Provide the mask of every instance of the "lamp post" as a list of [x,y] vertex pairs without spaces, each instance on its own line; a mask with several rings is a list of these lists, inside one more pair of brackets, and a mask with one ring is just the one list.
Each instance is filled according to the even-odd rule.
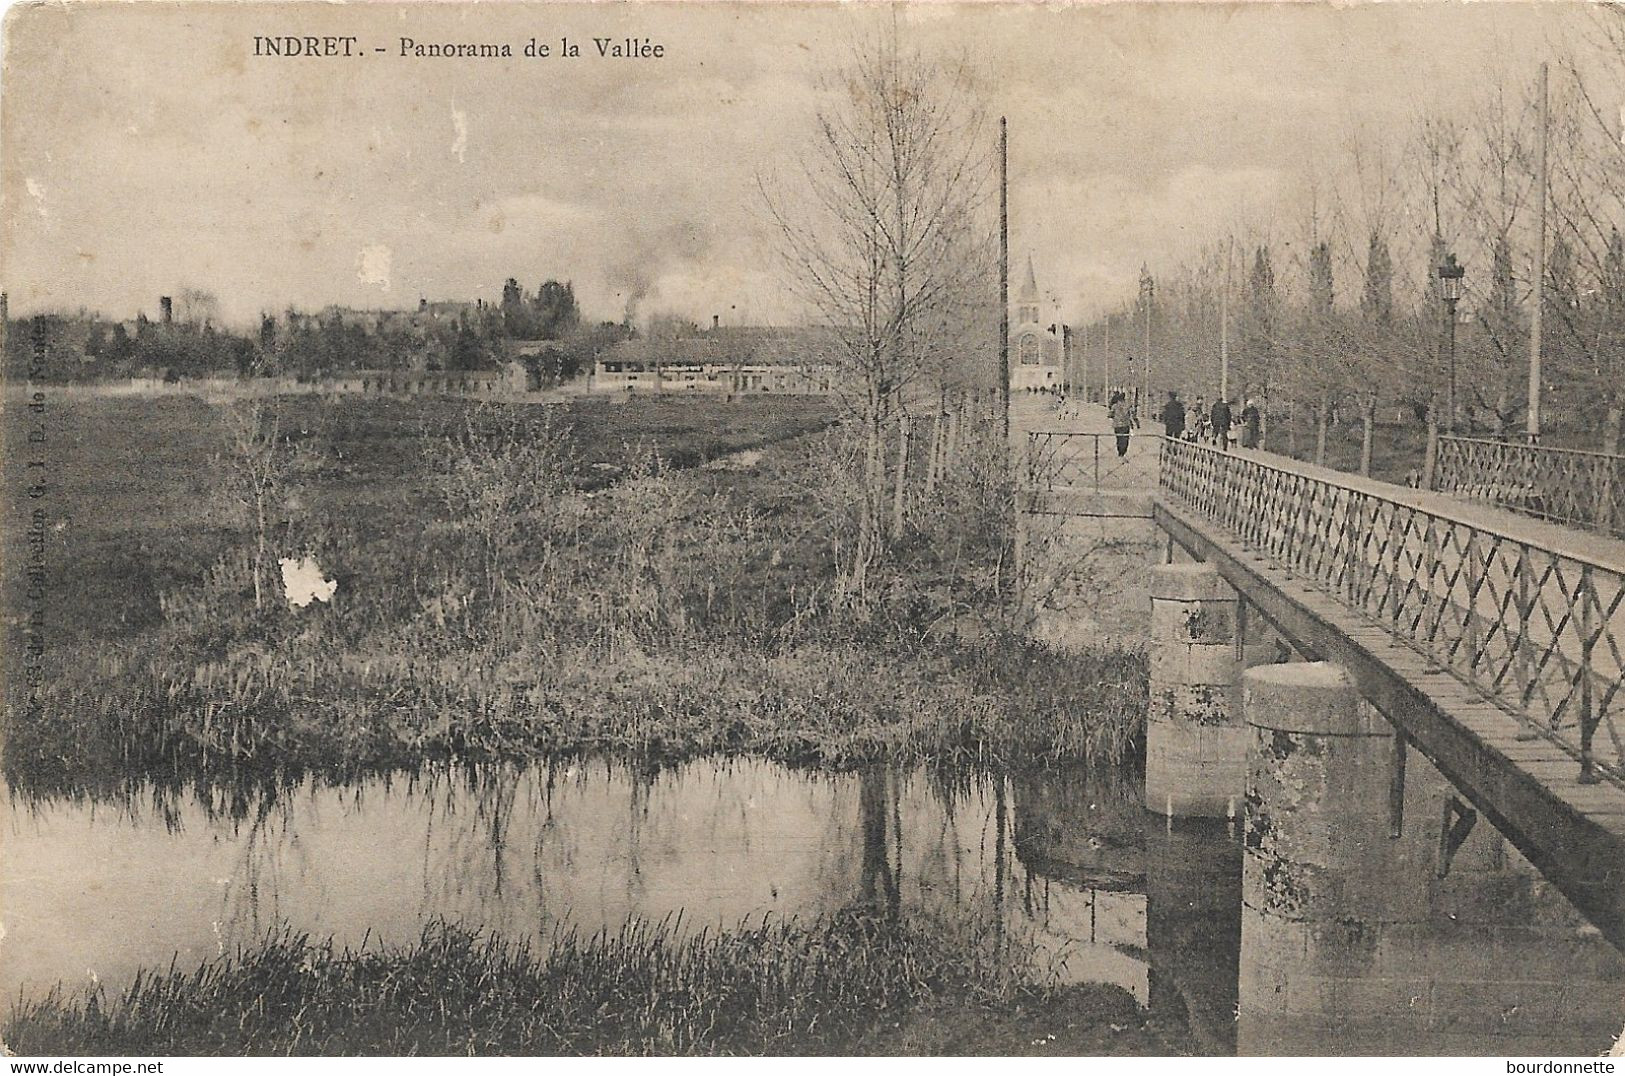
[[1446,327],[1445,344],[1449,369],[1449,375],[1447,433],[1456,433],[1457,409],[1456,340],[1456,327],[1457,307],[1461,294],[1462,281],[1465,271],[1458,263],[1454,254],[1447,254],[1438,268],[1441,298],[1444,304]]

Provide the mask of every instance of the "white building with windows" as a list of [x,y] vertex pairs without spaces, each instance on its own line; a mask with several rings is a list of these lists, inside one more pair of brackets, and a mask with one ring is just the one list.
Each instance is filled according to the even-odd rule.
[[1013,303],[1010,322],[1010,382],[1012,391],[1035,389],[1057,389],[1062,385],[1065,366],[1065,331],[1054,302],[1041,302],[1032,260],[1029,254],[1025,276]]
[[713,327],[708,331],[695,331],[693,335],[661,339],[640,338],[623,341],[604,351],[595,361],[589,389],[594,392],[665,393],[748,395],[767,393],[827,396],[838,388],[835,367],[820,355],[828,350],[818,333],[805,330],[752,327]]

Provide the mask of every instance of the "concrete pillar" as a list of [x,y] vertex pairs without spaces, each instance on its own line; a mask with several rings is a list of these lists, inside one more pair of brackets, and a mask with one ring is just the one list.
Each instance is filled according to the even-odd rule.
[[1237,595],[1212,566],[1197,563],[1158,564],[1152,571],[1149,689],[1146,749],[1145,800],[1148,810],[1173,816],[1236,817],[1240,815],[1248,740],[1235,697],[1239,664],[1235,641]]
[[1242,677],[1243,710],[1252,741],[1247,764],[1240,975],[1238,998],[1238,1052],[1247,1055],[1327,1052],[1316,1038],[1339,1017],[1333,982],[1371,967],[1378,939],[1364,928],[1375,909],[1387,903],[1398,880],[1379,868],[1388,846],[1386,778],[1391,764],[1393,738],[1339,666],[1316,662],[1257,666]]
[[1605,1050],[1625,1019],[1625,962],[1506,842],[1415,748],[1402,748],[1387,720],[1362,699],[1343,669],[1325,662],[1250,668],[1242,678],[1243,710],[1251,739],[1245,811],[1237,1047],[1240,1054],[1593,1054]]

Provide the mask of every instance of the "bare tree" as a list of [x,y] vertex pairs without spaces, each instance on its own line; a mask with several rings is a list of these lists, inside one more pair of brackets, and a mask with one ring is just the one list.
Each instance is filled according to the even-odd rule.
[[1396,324],[1393,246],[1396,210],[1402,198],[1402,173],[1399,167],[1400,147],[1365,130],[1351,132],[1346,144],[1350,166],[1345,172],[1345,206],[1339,217],[1349,224],[1333,234],[1334,247],[1348,277],[1360,279],[1359,316],[1346,319],[1348,389],[1357,404],[1362,428],[1360,473],[1370,475],[1377,408],[1385,397],[1392,402],[1404,393],[1405,372],[1411,358]]
[[1465,376],[1458,379],[1478,409],[1492,412],[1497,434],[1505,436],[1524,403],[1519,388],[1524,383],[1529,335],[1522,297],[1531,282],[1527,276],[1520,282],[1518,271],[1520,230],[1535,191],[1530,150],[1535,110],[1527,92],[1521,96],[1499,84],[1480,101],[1465,132],[1464,166],[1456,173],[1453,192],[1464,218],[1474,250],[1466,256],[1483,269],[1467,275],[1464,289],[1475,310],[1482,346],[1465,348]]
[[217,296],[210,290],[188,286],[180,289],[177,298],[177,318],[183,324],[200,326],[218,321],[220,314],[220,304]]
[[991,278],[985,205],[991,186],[990,140],[967,66],[926,56],[905,44],[895,25],[875,39],[855,46],[848,65],[826,86],[835,102],[817,114],[813,145],[803,165],[799,190],[792,192],[763,181],[763,192],[782,239],[781,248],[791,285],[827,333],[832,360],[852,388],[864,438],[861,505],[848,582],[860,590],[866,570],[884,540],[887,484],[884,433],[889,418],[904,404],[904,392],[925,376],[944,381],[950,361],[964,361],[979,310],[986,317]]
[[1554,279],[1563,271],[1573,275],[1566,288],[1554,287],[1553,308],[1559,334],[1575,350],[1568,368],[1557,371],[1576,389],[1575,407],[1583,400],[1596,400],[1603,409],[1601,449],[1618,453],[1622,412],[1625,402],[1625,275],[1625,107],[1625,8],[1599,6],[1586,50],[1565,55],[1557,64],[1561,79],[1552,113],[1549,161],[1552,217],[1564,254],[1573,260],[1569,266],[1554,265]]
[[225,435],[225,448],[214,459],[220,479],[219,502],[230,522],[246,530],[251,544],[247,557],[252,576],[255,608],[265,607],[278,527],[296,501],[294,482],[302,464],[297,451],[283,433],[280,410],[274,399],[269,403],[257,399],[228,406],[222,412]]

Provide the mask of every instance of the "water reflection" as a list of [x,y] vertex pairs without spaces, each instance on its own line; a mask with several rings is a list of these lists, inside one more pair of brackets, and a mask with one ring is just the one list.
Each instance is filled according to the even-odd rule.
[[1170,827],[1161,818],[1147,814],[1145,851],[1150,983],[1149,1006],[1153,1012],[1187,1025],[1197,1049],[1206,1054],[1230,1055],[1236,1052],[1241,916],[1242,850],[1234,822],[1192,819]]
[[1022,873],[1019,882],[1022,915],[1036,928],[1036,936],[1058,982],[1108,981],[1126,988],[1143,1006],[1148,1000],[1145,844],[1138,781],[1073,772],[1042,777],[1020,776],[1011,779],[1014,804],[1014,849]]
[[1146,823],[1135,776],[1064,771],[1011,775],[971,775],[875,768],[840,775],[739,759],[651,771],[597,762],[527,766],[480,765],[382,777],[334,788],[306,780],[277,791],[158,795],[146,790],[113,803],[4,796],[5,869],[0,884],[7,933],[0,988],[12,996],[95,975],[115,987],[141,966],[194,964],[286,925],[345,944],[411,940],[433,916],[545,942],[557,926],[614,929],[630,917],[677,921],[680,929],[725,928],[767,916],[814,916],[859,904],[893,915],[951,911],[988,913],[1037,943],[1044,971],[1057,982],[1110,981],[1154,1006],[1165,981],[1182,1000],[1182,1018],[1204,1029],[1203,1047],[1221,1051],[1234,1002],[1234,923],[1239,907],[1239,864],[1227,833],[1174,836]]

